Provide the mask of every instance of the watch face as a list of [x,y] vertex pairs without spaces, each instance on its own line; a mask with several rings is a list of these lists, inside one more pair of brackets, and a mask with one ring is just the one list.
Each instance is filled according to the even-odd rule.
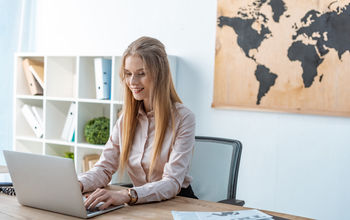
[[135,190],[134,189],[130,189],[130,193],[133,199],[136,199],[137,198],[137,194]]
[[128,190],[129,192],[130,200],[132,200],[128,203],[131,205],[136,203],[138,198],[137,193],[134,189],[130,189]]

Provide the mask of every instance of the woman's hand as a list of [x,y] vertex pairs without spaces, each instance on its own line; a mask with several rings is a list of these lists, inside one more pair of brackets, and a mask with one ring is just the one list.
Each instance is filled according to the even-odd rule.
[[112,205],[119,205],[130,202],[130,198],[127,190],[116,191],[114,190],[100,189],[100,188],[95,190],[92,194],[90,194],[84,203],[84,205],[87,209],[91,209],[95,208],[96,205],[101,202],[105,203],[99,207],[99,210],[103,210],[107,208]]

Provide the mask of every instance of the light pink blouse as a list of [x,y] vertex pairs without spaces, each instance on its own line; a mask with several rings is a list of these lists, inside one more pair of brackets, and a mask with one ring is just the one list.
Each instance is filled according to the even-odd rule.
[[[133,183],[138,196],[138,203],[166,200],[174,197],[180,192],[181,188],[188,188],[192,178],[188,175],[190,162],[194,146],[195,136],[195,118],[193,113],[182,104],[176,103],[177,114],[175,111],[175,141],[173,146],[171,145],[173,132],[170,125],[167,129],[161,152],[156,163],[152,176],[148,175],[155,131],[155,121],[153,112],[146,113],[140,108],[137,116],[138,122],[128,162],[127,171]],[[91,170],[79,176],[79,181],[83,183],[84,192],[92,191],[97,188],[106,186],[110,181],[112,176],[118,169],[121,149],[122,125],[123,116],[121,116],[113,128],[111,136],[106,144],[99,161],[96,164]]]

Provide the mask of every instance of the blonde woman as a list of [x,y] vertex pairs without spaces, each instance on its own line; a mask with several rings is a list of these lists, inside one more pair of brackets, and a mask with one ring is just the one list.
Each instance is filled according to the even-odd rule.
[[[144,203],[169,199],[178,195],[196,198],[190,186],[191,178],[188,174],[195,138],[195,118],[193,113],[183,105],[175,90],[172,80],[166,52],[163,44],[156,39],[148,37],[141,37],[130,44],[123,55],[120,76],[124,86],[124,103],[122,113],[114,127],[100,159],[92,169],[79,177],[82,192],[94,191],[85,202],[86,208],[94,208],[100,201],[105,203],[98,209],[105,209],[111,205]],[[118,169],[120,172],[127,171],[133,183],[133,187],[127,190],[115,191],[103,189],[110,181],[112,176]]]

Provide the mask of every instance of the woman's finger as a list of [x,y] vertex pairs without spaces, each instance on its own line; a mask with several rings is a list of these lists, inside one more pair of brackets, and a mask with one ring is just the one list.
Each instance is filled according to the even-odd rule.
[[92,194],[88,196],[88,197],[84,203],[84,205],[86,208],[90,208],[89,207],[94,200],[100,195],[104,193],[103,192],[101,189],[96,189]]
[[113,201],[110,197],[104,204],[99,207],[99,210],[103,210],[107,208],[112,204]]
[[104,202],[108,200],[109,196],[106,192],[101,193],[103,194],[99,193],[98,196],[97,194],[94,200],[89,206],[88,208],[91,209],[95,208],[97,204],[101,203],[99,202]]

